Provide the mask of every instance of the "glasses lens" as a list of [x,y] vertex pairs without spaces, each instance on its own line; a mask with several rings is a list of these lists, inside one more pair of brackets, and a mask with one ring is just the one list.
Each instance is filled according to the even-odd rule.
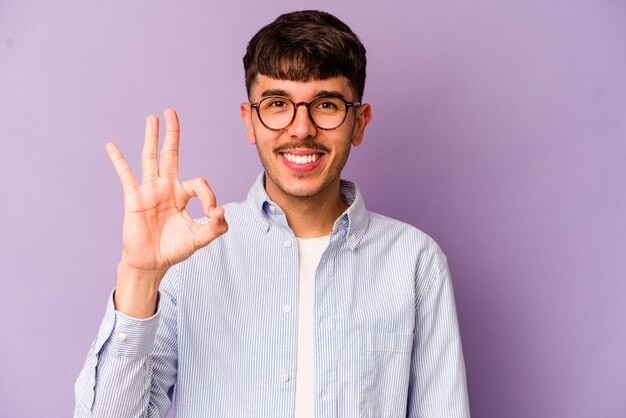
[[294,105],[289,99],[282,97],[268,97],[259,102],[259,114],[260,118],[265,125],[272,129],[281,129],[286,127],[292,120],[294,113]]
[[311,116],[317,126],[323,129],[332,129],[336,128],[342,124],[345,118],[346,112],[346,105],[342,100],[336,97],[321,97],[311,102],[310,109]]

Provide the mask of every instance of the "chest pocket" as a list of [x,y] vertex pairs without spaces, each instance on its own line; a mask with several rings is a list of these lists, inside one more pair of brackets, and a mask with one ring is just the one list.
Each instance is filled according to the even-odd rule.
[[413,334],[399,334],[360,332],[358,344],[359,352],[359,418],[397,418],[406,416],[406,409],[413,339]]

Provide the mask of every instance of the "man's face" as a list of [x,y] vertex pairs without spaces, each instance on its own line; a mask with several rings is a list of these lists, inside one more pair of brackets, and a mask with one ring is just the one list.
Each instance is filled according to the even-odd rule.
[[[353,108],[349,108],[346,118],[341,126],[333,130],[322,130],[317,128],[310,119],[305,106],[299,106],[292,124],[280,131],[274,131],[267,128],[260,121],[256,110],[252,109],[249,103],[241,103],[241,117],[245,124],[249,141],[255,145],[266,172],[266,189],[270,197],[276,201],[286,197],[310,198],[323,193],[333,193],[339,189],[340,174],[348,158],[351,146],[362,143],[364,129],[371,118],[371,108],[366,104]],[[265,96],[279,94],[288,98],[295,103],[308,102],[323,93],[337,94],[350,102],[355,101],[348,79],[342,76],[321,80],[312,80],[305,82],[273,79],[259,74],[251,91],[251,101],[256,104]]]

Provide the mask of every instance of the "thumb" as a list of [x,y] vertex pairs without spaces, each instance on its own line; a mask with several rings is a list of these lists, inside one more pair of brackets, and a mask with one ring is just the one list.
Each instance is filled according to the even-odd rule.
[[209,244],[209,243],[223,234],[228,230],[228,225],[224,216],[224,207],[217,207],[209,209],[209,216],[208,221],[204,224],[194,223],[194,229],[196,240],[196,249],[201,248]]

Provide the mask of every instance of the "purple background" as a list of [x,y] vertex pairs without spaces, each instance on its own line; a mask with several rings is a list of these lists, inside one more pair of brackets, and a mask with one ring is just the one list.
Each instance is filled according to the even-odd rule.
[[0,259],[3,296],[0,307],[0,417],[59,417],[72,415],[73,385],[102,317],[120,248],[123,197],[102,146],[113,138],[137,169],[145,116],[173,105],[179,112],[182,126],[182,178],[206,176],[221,202],[243,199],[261,167],[239,119],[238,106],[245,97],[241,60],[247,42],[254,32],[283,11],[319,7],[337,14],[359,34],[368,50],[369,63],[365,99],[373,105],[374,117],[362,146],[354,150],[344,176],[358,181],[370,209],[410,222],[434,237],[447,253],[452,268],[467,367],[472,414],[479,418],[626,417],[626,14],[624,0],[424,1],[381,2],[295,1],[220,2],[108,1],[104,4],[81,1],[47,2],[4,0],[0,4]]

